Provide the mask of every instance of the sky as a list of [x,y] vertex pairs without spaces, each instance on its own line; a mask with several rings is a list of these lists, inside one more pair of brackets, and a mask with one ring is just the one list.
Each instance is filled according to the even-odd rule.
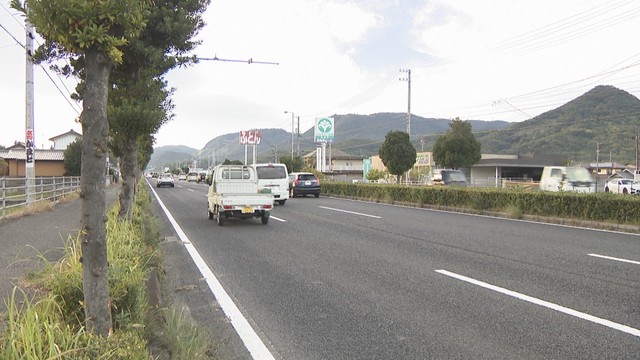
[[[204,15],[205,27],[196,37],[203,43],[192,53],[201,58],[219,58],[218,62],[206,59],[190,67],[173,70],[165,77],[173,89],[174,118],[156,133],[156,146],[183,145],[199,149],[216,136],[259,128],[281,128],[289,131],[299,123],[301,133],[313,127],[316,118],[340,114],[370,114],[382,112],[407,112],[410,98],[411,114],[424,117],[449,119],[523,121],[558,107],[599,85],[611,85],[640,97],[640,2],[629,0],[281,0],[260,1],[239,0],[212,0]],[[0,0],[0,97],[2,101],[0,128],[0,145],[9,146],[25,137],[25,37],[23,17],[9,7],[9,0]],[[72,130],[82,132],[78,117],[83,106],[68,99],[78,80],[59,77],[45,65],[34,68],[34,129],[36,146],[43,149],[51,146],[50,138]],[[335,128],[335,139],[339,142],[340,128]]]

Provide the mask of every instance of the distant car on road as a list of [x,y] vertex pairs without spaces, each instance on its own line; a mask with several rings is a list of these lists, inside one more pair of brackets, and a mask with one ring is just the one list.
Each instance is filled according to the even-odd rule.
[[623,194],[635,194],[640,193],[640,184],[636,183],[630,179],[613,179],[608,181],[605,185],[604,191],[609,192]]
[[184,173],[180,173],[178,176],[178,180],[181,181],[186,181],[187,179],[187,175]]
[[187,175],[186,180],[189,181],[198,181],[198,176],[199,176],[197,172],[191,172]]
[[164,186],[174,187],[174,182],[173,175],[169,173],[165,173],[161,175],[160,175],[157,180],[157,186],[158,188]]
[[319,197],[321,188],[320,184],[320,180],[312,173],[302,172],[294,172],[289,175],[289,193],[290,197],[295,197],[301,195],[305,196],[308,194],[313,194],[316,198]]

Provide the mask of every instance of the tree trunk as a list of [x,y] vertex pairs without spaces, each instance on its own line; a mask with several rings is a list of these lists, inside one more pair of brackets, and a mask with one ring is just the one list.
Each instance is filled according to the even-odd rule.
[[81,239],[83,271],[83,284],[86,327],[88,331],[97,335],[107,336],[111,334],[112,328],[108,282],[107,243],[106,238],[106,208],[105,189],[106,163],[108,148],[109,127],[106,114],[107,106],[108,84],[111,68],[111,62],[105,54],[93,49],[85,52],[86,72],[86,85],[81,119],[83,133],[82,144],[81,192],[82,202],[82,228]]
[[120,203],[119,218],[121,220],[125,219],[130,220],[132,215],[132,207],[135,193],[137,160],[137,152],[136,139],[132,139],[131,137],[125,136],[124,142],[121,145],[121,164],[122,186],[119,198]]

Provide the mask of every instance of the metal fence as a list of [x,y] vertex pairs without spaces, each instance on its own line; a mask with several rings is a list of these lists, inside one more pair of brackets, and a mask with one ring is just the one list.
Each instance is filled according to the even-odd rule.
[[[54,201],[63,196],[80,190],[80,177],[38,177],[34,179],[33,191],[31,201]],[[27,179],[23,177],[0,177],[0,220],[15,209],[27,205]]]

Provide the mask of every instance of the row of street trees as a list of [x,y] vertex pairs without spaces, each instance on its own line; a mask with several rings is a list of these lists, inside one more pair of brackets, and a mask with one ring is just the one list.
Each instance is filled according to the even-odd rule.
[[11,7],[23,12],[46,42],[36,52],[34,59],[39,62],[51,62],[61,59],[68,59],[71,65],[53,68],[66,75],[76,75],[81,80],[73,97],[84,102],[80,121],[83,129],[81,181],[82,220],[81,243],[82,248],[85,321],[87,330],[97,335],[108,335],[113,331],[108,290],[108,272],[105,218],[106,208],[104,175],[106,171],[106,159],[109,149],[120,158],[123,182],[120,198],[120,219],[127,219],[131,214],[135,181],[148,161],[153,150],[154,135],[163,124],[171,119],[173,106],[169,97],[173,91],[164,79],[166,73],[177,66],[192,64],[197,58],[186,56],[199,43],[192,39],[204,25],[202,15],[211,0],[104,0],[98,1],[76,0],[12,0]]
[[[451,122],[449,131],[444,135],[437,138],[432,151],[433,153],[434,162],[441,167],[454,169],[471,166],[479,161],[481,157],[481,145],[475,138],[472,132],[472,128],[470,123],[456,118]],[[390,173],[397,176],[397,182],[400,183],[402,175],[408,171],[414,166],[417,156],[415,147],[411,143],[408,133],[401,131],[391,131],[385,136],[385,140],[379,151],[379,155],[383,163]]]

